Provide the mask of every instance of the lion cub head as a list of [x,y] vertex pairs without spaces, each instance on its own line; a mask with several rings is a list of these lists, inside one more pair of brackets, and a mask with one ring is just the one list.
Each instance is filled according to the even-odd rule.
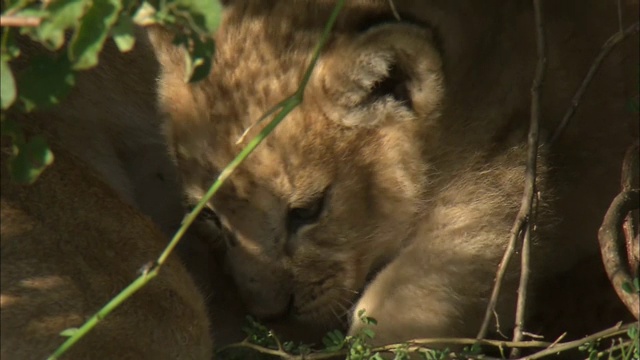
[[[349,24],[340,24],[322,54],[304,94],[304,100],[247,159],[230,178],[209,205],[231,235],[227,242],[226,256],[229,268],[249,309],[261,318],[276,318],[285,315],[332,324],[349,309],[371,275],[392,258],[415,229],[429,177],[424,157],[438,129],[437,122],[444,90],[441,60],[430,30],[414,25],[394,22],[381,24],[361,31],[350,30]],[[170,119],[168,137],[182,174],[187,195],[192,202],[197,202],[223,169],[247,143],[236,144],[243,133],[276,104],[296,91],[327,17],[311,11],[294,18],[285,4],[266,9],[234,9],[227,14],[216,40],[217,52],[212,72],[206,80],[191,86],[183,83],[182,54],[162,44],[163,34],[152,34],[164,71],[161,81],[161,102]],[[263,128],[262,124],[252,127],[247,140]],[[332,9],[320,7],[319,12],[327,12]]]

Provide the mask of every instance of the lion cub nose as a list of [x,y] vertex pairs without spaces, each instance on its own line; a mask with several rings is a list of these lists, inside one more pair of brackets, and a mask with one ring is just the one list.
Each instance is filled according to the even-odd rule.
[[272,296],[268,298],[262,297],[262,301],[259,300],[260,296],[253,299],[255,301],[250,301],[249,310],[259,321],[271,321],[280,320],[290,315],[293,309],[294,299],[293,295],[282,295],[278,296]]

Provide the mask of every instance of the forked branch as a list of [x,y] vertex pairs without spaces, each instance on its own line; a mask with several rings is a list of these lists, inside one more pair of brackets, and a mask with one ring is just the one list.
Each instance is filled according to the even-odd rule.
[[[516,322],[514,332],[514,341],[519,341],[523,338],[526,297],[526,292],[529,270],[529,253],[528,249],[532,228],[532,207],[536,188],[535,184],[536,174],[540,111],[540,88],[543,81],[546,67],[546,48],[541,4],[541,0],[533,0],[536,30],[537,50],[538,57],[535,75],[531,90],[531,113],[527,145],[528,149],[525,176],[524,191],[520,208],[511,231],[508,245],[498,268],[494,285],[481,327],[476,338],[482,339],[486,336],[492,315],[495,310],[503,279],[518,242],[523,241],[521,278],[518,293],[518,305],[516,313]],[[514,350],[510,356],[518,357],[518,351]]]
[[[633,323],[624,324],[619,323],[614,326],[577,340],[562,342],[562,336],[553,342],[547,342],[534,340],[517,342],[493,340],[481,340],[466,338],[438,338],[416,339],[400,344],[392,344],[370,348],[370,353],[393,354],[396,350],[403,349],[411,353],[416,353],[435,345],[471,345],[478,344],[483,346],[501,349],[519,348],[528,349],[539,349],[531,354],[514,360],[532,360],[544,358],[578,348],[582,345],[597,341],[616,338],[628,332],[629,329],[637,325]],[[336,350],[314,351],[302,355],[294,354],[283,349],[277,349],[255,344],[247,340],[231,344],[218,349],[218,353],[223,353],[227,350],[241,348],[251,349],[260,353],[276,356],[282,359],[291,360],[320,360],[342,358],[351,351],[347,348],[343,348]],[[496,358],[480,354],[476,355],[457,353],[449,353],[447,359],[488,360],[499,360]]]
[[552,143],[556,141],[562,133],[573,116],[586,90],[593,79],[602,62],[613,49],[628,36],[638,32],[640,28],[640,22],[636,22],[625,30],[617,32],[610,37],[602,46],[600,52],[596,57],[577,91],[571,100],[571,104],[565,113],[560,123],[553,133],[549,142]]
[[[546,65],[546,43],[541,0],[534,0],[534,13],[536,28],[537,52],[538,56],[535,75],[531,90],[531,115],[528,139],[528,151],[527,168],[525,182],[525,192],[523,196],[523,206],[520,210],[521,215],[527,217],[522,243],[520,285],[519,283],[515,325],[513,335],[513,341],[520,341],[524,338],[525,324],[525,310],[526,306],[528,282],[530,270],[530,248],[534,217],[532,208],[535,191],[536,167],[540,117],[540,90],[543,82]],[[520,356],[520,348],[513,348],[510,355],[512,359]]]

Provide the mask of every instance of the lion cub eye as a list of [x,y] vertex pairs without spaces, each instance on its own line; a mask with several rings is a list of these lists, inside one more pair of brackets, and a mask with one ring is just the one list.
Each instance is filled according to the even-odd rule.
[[[200,212],[197,217],[195,221],[205,221],[203,222],[209,221],[214,223],[218,228],[222,228],[222,226],[220,220],[213,210],[207,206],[205,206]],[[188,207],[188,212],[192,211],[195,207],[195,205]]]
[[324,205],[324,194],[317,199],[303,206],[290,208],[287,215],[287,228],[290,234],[296,233],[301,227],[315,223],[319,218],[322,212]]

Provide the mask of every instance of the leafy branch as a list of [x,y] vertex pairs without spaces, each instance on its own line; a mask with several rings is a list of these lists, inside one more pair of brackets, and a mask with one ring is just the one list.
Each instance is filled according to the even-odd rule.
[[143,287],[152,279],[158,275],[161,268],[182,237],[201,211],[233,172],[286,116],[291,111],[302,102],[306,86],[319,57],[321,51],[328,39],[331,31],[339,13],[344,4],[344,0],[341,0],[336,4],[326,25],[321,38],[314,50],[312,58],[295,93],[282,102],[280,109],[273,119],[243,149],[224,169],[202,199],[184,219],[180,228],[173,237],[158,259],[144,267],[141,275],[117,295],[80,327],[76,329],[68,329],[63,332],[70,337],[47,359],[52,360],[57,359],[98,324],[102,320],[127,299]]
[[[19,0],[5,2],[0,20],[2,28],[0,48],[0,61],[2,124],[2,134],[14,138],[13,151],[11,162],[11,173],[15,182],[33,183],[46,167],[52,163],[53,156],[44,138],[30,139],[23,132],[20,124],[14,123],[10,116],[16,112],[30,112],[60,104],[75,85],[77,73],[94,67],[98,64],[100,52],[108,38],[112,38],[121,53],[131,50],[135,44],[135,25],[145,26],[159,24],[178,34],[174,41],[187,49],[187,74],[189,81],[196,81],[206,76],[210,70],[214,48],[212,35],[220,20],[221,8],[219,1],[166,0],[160,1],[127,0],[103,0],[99,1],[77,0],[64,1],[60,0],[42,1]],[[25,44],[25,37],[53,53],[29,56],[29,66],[20,71],[14,71],[10,64],[22,56],[18,42]],[[43,153],[47,154],[48,161],[39,161]],[[18,36],[24,37],[16,42]]]
[[[369,359],[376,360],[383,359],[382,354],[393,354],[395,359],[408,359],[408,354],[415,353],[428,360],[443,359],[474,359],[497,360],[498,358],[485,355],[480,351],[482,347],[496,348],[504,356],[507,350],[520,349],[540,349],[528,355],[519,358],[515,360],[534,360],[577,349],[587,353],[589,360],[611,355],[611,359],[631,360],[640,351],[638,344],[639,338],[638,325],[634,323],[625,324],[619,323],[614,326],[578,340],[562,342],[563,335],[553,342],[537,341],[509,341],[467,338],[435,338],[415,339],[403,343],[372,347],[368,341],[376,336],[374,331],[344,337],[337,329],[328,333],[323,340],[324,348],[313,351],[306,345],[301,349],[281,340],[272,332],[263,326],[250,319],[251,327],[245,330],[249,336],[243,341],[222,347],[217,351],[221,358],[235,349],[246,349],[288,360],[321,360],[342,357],[351,360]],[[466,346],[459,352],[452,352],[447,349],[439,350],[428,347],[436,345]],[[598,351],[598,345],[606,340],[612,340],[611,347]],[[360,320],[375,324],[374,319],[365,316],[361,312]]]

